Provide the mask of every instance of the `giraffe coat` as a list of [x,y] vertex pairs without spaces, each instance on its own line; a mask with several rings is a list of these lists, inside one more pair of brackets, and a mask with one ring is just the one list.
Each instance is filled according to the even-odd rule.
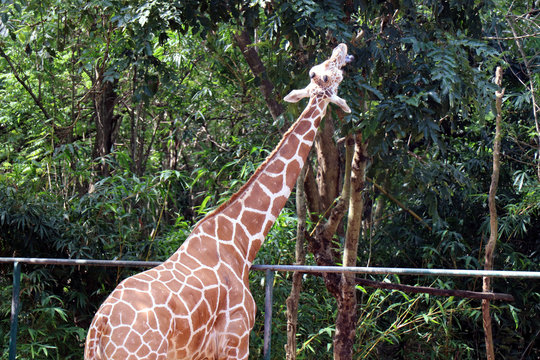
[[119,284],[98,310],[89,330],[85,350],[85,360],[194,359],[248,359],[249,335],[255,320],[255,303],[249,289],[249,269],[267,234],[286,202],[311,149],[319,124],[325,113],[329,102],[334,102],[346,111],[350,111],[344,100],[337,96],[337,87],[342,79],[341,68],[347,60],[347,47],[342,44],[335,49],[331,58],[310,71],[311,82],[306,89],[292,91],[285,100],[294,101],[309,96],[309,103],[299,118],[285,134],[275,149],[253,175],[231,199],[206,216],[197,224],[188,238],[178,250],[161,265],[128,278]]

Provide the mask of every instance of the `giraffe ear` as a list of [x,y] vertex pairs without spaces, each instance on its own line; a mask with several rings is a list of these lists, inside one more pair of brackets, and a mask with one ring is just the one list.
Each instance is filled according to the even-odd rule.
[[284,97],[284,101],[292,103],[295,103],[302,99],[310,96],[307,88],[303,88],[305,89],[291,91],[288,95]]
[[345,100],[334,94],[330,99],[330,103],[331,102],[339,106],[343,111],[347,113],[351,113],[351,109],[350,109]]

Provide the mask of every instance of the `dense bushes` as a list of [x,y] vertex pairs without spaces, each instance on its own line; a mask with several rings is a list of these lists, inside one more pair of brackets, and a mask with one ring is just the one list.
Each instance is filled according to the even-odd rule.
[[[197,220],[236,191],[279,140],[282,130],[300,111],[303,104],[289,106],[284,115],[272,118],[261,92],[270,80],[274,97],[306,84],[310,66],[326,56],[336,41],[345,41],[356,58],[339,91],[353,108],[353,115],[342,117],[331,109],[338,164],[344,163],[343,137],[360,130],[370,143],[363,231],[358,254],[358,265],[479,269],[483,264],[483,247],[489,235],[486,201],[490,182],[494,111],[492,75],[495,65],[504,66],[504,87],[502,163],[497,201],[500,233],[495,256],[496,269],[538,271],[540,260],[540,180],[538,118],[538,61],[537,12],[530,1],[412,1],[346,2],[313,0],[258,2],[226,1],[217,8],[208,2],[98,2],[6,1],[0,8],[0,256],[152,260],[164,260],[180,246]],[[373,359],[479,359],[485,355],[479,302],[357,287],[359,314],[355,357]],[[86,330],[97,307],[120,280],[139,269],[71,267],[24,265],[18,355],[25,359],[80,359]],[[494,291],[513,294],[515,303],[493,303],[494,335],[499,359],[539,358],[540,287],[537,281],[494,279]],[[298,359],[330,358],[336,305],[319,276],[306,275],[300,301],[298,337]],[[295,229],[294,201],[290,200],[256,259],[258,263],[293,264]],[[272,358],[283,359],[286,336],[285,300],[289,293],[291,273],[278,273],[275,278]],[[12,275],[10,266],[0,266],[0,359],[7,358]],[[479,291],[482,283],[476,278],[390,277],[375,280]],[[259,310],[251,341],[252,358],[261,358],[262,345],[264,273],[252,272],[251,285]],[[248,31],[265,68],[254,74],[234,40],[238,31]],[[343,228],[334,239],[337,252],[343,244]],[[312,155],[314,175],[319,161]]]

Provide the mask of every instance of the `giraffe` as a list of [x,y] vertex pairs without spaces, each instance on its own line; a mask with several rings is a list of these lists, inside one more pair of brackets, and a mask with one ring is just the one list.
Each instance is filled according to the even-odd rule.
[[286,202],[311,149],[319,124],[330,102],[336,104],[347,113],[351,111],[344,100],[337,95],[337,89],[343,77],[341,68],[352,59],[345,44],[338,44],[328,60],[312,68],[309,73],[311,79],[307,88],[292,91],[283,100],[294,103],[305,97],[309,97],[309,103],[298,119],[286,133],[274,150],[236,194],[200,221],[186,240],[172,256],[159,266],[137,274],[122,281],[99,308],[91,324],[86,340],[84,358],[88,360],[191,359],[248,359],[249,334],[254,324],[256,307],[249,289],[248,276],[250,267],[267,234]]

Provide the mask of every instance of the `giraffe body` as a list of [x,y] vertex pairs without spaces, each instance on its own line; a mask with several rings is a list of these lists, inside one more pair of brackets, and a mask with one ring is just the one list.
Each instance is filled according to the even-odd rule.
[[304,97],[310,97],[309,104],[299,118],[287,132],[275,149],[242,188],[225,203],[201,220],[181,247],[161,265],[133,276],[120,283],[98,310],[89,329],[85,349],[85,360],[194,359],[214,359],[219,360],[248,359],[249,334],[254,324],[256,308],[248,283],[249,268],[266,236],[286,202],[309,153],[319,125],[329,102],[334,102],[345,111],[351,112],[345,101],[337,96],[337,87],[343,78],[341,69],[348,60],[346,45],[340,44],[334,51],[331,58],[310,71],[311,83],[304,90],[295,90],[286,97],[286,101],[295,102]]

